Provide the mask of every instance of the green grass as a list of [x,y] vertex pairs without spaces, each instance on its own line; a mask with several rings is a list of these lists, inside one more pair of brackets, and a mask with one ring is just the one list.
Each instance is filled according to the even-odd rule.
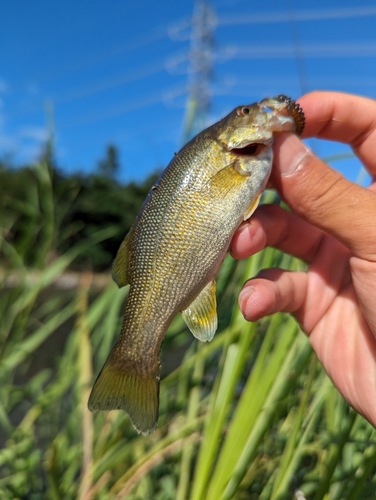
[[[160,417],[157,431],[148,438],[136,434],[126,414],[119,412],[92,415],[87,409],[87,400],[92,383],[118,334],[127,290],[120,290],[112,283],[102,290],[93,290],[91,273],[82,274],[77,290],[56,290],[52,285],[80,252],[110,236],[114,230],[109,228],[94,235],[84,243],[51,260],[57,228],[54,224],[54,208],[47,165],[35,166],[35,185],[30,188],[30,197],[20,209],[30,214],[31,225],[15,244],[10,245],[6,238],[15,220],[3,220],[1,247],[4,259],[0,300],[1,321],[0,342],[0,499],[103,499],[204,500],[247,499],[276,500],[293,499],[295,490],[302,490],[307,500],[374,500],[376,487],[376,431],[349,408],[327,378],[294,320],[288,315],[276,314],[257,323],[246,323],[237,308],[237,296],[243,282],[263,267],[276,266],[302,270],[302,263],[269,248],[249,260],[237,263],[228,256],[218,276],[219,331],[211,343],[201,344],[186,331],[180,316],[173,322],[163,347],[162,357],[178,366],[168,373],[162,372]],[[38,279],[33,280],[26,264],[28,248],[37,237],[39,242]],[[6,285],[15,272],[18,278],[15,286]]]

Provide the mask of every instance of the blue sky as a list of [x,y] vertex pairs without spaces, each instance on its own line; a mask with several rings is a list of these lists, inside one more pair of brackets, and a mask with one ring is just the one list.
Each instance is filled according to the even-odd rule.
[[[119,147],[121,164],[120,178],[124,181],[139,180],[167,163],[182,144],[183,127],[191,67],[191,21],[195,3],[187,0],[136,0],[87,1],[14,0],[2,3],[0,11],[0,155],[10,155],[17,164],[36,159],[47,136],[49,109],[53,108],[57,163],[64,172],[90,172],[103,156],[107,144],[114,143]],[[316,89],[337,90],[376,97],[376,4],[372,1],[274,1],[212,0],[211,5],[214,12],[213,24],[214,46],[210,56],[213,71],[209,86],[211,106],[207,118],[207,125],[220,118],[238,104],[245,104],[282,93],[297,99],[303,92]],[[310,144],[321,157],[346,154],[350,149],[344,145],[310,140]],[[357,160],[345,159],[331,163],[348,177],[355,180],[360,168]]]

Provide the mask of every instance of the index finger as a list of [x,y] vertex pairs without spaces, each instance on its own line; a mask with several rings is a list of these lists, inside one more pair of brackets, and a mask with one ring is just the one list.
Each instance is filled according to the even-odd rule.
[[376,178],[376,101],[365,97],[335,92],[312,92],[301,97],[298,102],[303,109],[305,116],[305,128],[302,138],[315,137],[332,140],[349,144],[373,177]]

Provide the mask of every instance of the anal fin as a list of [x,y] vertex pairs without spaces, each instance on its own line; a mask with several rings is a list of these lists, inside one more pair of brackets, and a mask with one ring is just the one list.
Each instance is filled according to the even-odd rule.
[[205,286],[205,287],[187,309],[182,312],[183,319],[194,336],[201,341],[211,341],[217,329],[218,324],[216,306],[216,285],[214,280]]

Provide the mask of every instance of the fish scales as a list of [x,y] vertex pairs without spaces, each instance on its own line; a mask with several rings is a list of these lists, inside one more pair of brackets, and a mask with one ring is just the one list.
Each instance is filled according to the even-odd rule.
[[179,310],[194,335],[201,340],[211,340],[217,326],[215,290],[215,276],[227,252],[232,236],[242,220],[249,217],[255,208],[268,179],[272,163],[272,137],[275,132],[295,131],[304,126],[304,115],[295,101],[279,96],[247,106],[240,106],[227,116],[192,139],[172,160],[148,194],[132,228],[121,245],[114,263],[113,276],[119,286],[130,285],[120,336],[95,382],[89,401],[89,409],[94,410],[123,409],[127,411],[136,429],[145,434],[153,432],[157,424],[159,395],[160,349],[169,325]]

